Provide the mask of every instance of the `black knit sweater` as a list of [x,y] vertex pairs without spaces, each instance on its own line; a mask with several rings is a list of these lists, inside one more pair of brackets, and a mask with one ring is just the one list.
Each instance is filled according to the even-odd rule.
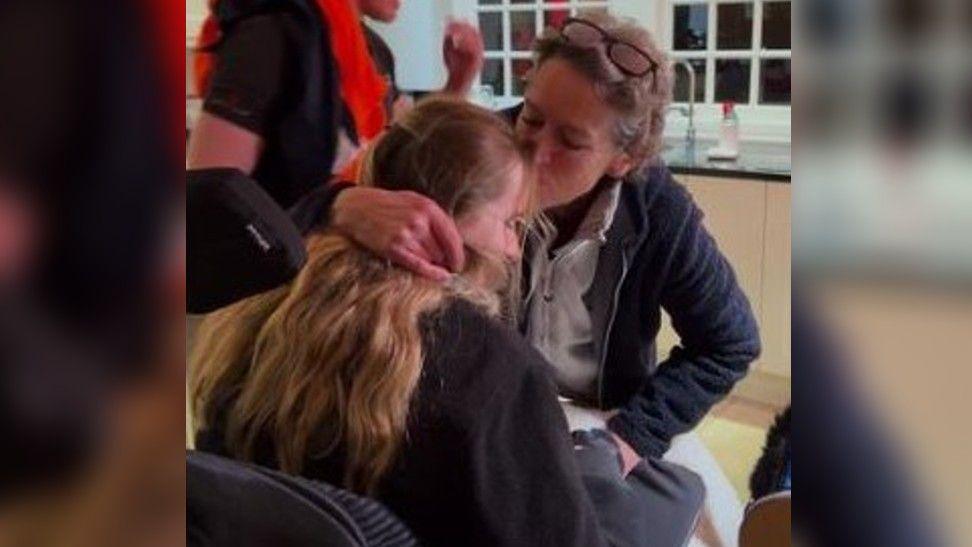
[[[423,545],[462,546],[542,545],[585,546],[606,544],[582,480],[566,423],[543,358],[514,332],[486,316],[470,304],[458,300],[429,320],[426,330],[426,361],[414,400],[406,436],[397,464],[380,485],[377,496],[412,529]],[[339,450],[326,457],[308,462],[303,475],[340,486],[343,472]],[[220,423],[197,436],[197,449],[224,453]],[[268,449],[262,465],[275,466]]]

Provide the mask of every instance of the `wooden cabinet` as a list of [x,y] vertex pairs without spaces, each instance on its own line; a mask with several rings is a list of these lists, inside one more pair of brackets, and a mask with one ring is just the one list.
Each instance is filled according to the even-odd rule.
[[767,182],[695,176],[684,182],[695,200],[705,214],[704,223],[707,229],[713,236],[724,255],[728,257],[738,281],[758,314],[762,301],[763,264]]
[[763,357],[760,362],[761,370],[789,378],[791,374],[790,362],[791,352],[791,299],[791,219],[790,212],[791,186],[787,184],[771,184],[766,184],[767,194],[766,227],[765,233],[762,284],[762,336],[764,347]]
[[[676,175],[676,179],[686,186],[705,215],[704,224],[734,268],[738,282],[749,299],[760,327],[763,352],[746,379],[736,387],[735,395],[761,403],[782,406],[790,401],[790,276],[791,232],[790,207],[791,185],[786,183],[685,175]],[[666,315],[658,340],[659,358],[665,358],[678,339]]]

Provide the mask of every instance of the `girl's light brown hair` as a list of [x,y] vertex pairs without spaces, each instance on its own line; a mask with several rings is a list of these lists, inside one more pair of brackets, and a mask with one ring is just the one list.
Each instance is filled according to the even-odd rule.
[[[502,306],[495,290],[468,282],[438,284],[391,265],[333,231],[324,231],[308,238],[308,262],[291,284],[243,301],[211,315],[202,324],[190,361],[191,406],[199,429],[224,425],[226,449],[237,459],[255,460],[259,446],[271,447],[278,467],[290,473],[300,473],[307,461],[343,446],[345,466],[344,487],[370,494],[394,462],[406,429],[409,407],[420,376],[425,355],[420,320],[441,309],[450,298],[464,298],[495,314]],[[457,100],[435,99],[420,103],[376,142],[364,161],[361,184],[412,191],[428,196],[454,217],[477,209],[502,196],[517,171],[527,166],[527,153],[517,144],[510,126],[490,112]],[[498,264],[495,258],[470,249],[464,277],[483,278],[484,271],[518,271]]]

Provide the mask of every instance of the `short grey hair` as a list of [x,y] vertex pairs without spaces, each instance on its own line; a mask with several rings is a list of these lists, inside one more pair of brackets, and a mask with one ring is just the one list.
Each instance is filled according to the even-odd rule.
[[619,114],[615,132],[617,142],[635,161],[635,170],[653,160],[661,150],[666,111],[672,100],[673,70],[667,54],[657,46],[650,32],[632,19],[616,17],[601,11],[581,12],[577,17],[595,24],[617,39],[630,43],[647,53],[658,65],[653,78],[626,77],[607,57],[603,48],[586,48],[573,45],[563,40],[558,30],[548,27],[536,41],[533,48],[535,65],[538,69],[545,61],[555,58],[564,60],[591,80],[599,96]]

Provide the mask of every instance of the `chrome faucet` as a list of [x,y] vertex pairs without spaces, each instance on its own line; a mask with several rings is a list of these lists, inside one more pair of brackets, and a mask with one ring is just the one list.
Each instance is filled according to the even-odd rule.
[[681,67],[687,71],[689,78],[688,107],[676,106],[669,107],[669,110],[677,111],[686,117],[688,121],[688,125],[686,133],[686,142],[688,146],[695,146],[696,130],[694,123],[694,110],[696,87],[696,75],[694,69],[690,63],[682,58],[675,61],[674,68]]

